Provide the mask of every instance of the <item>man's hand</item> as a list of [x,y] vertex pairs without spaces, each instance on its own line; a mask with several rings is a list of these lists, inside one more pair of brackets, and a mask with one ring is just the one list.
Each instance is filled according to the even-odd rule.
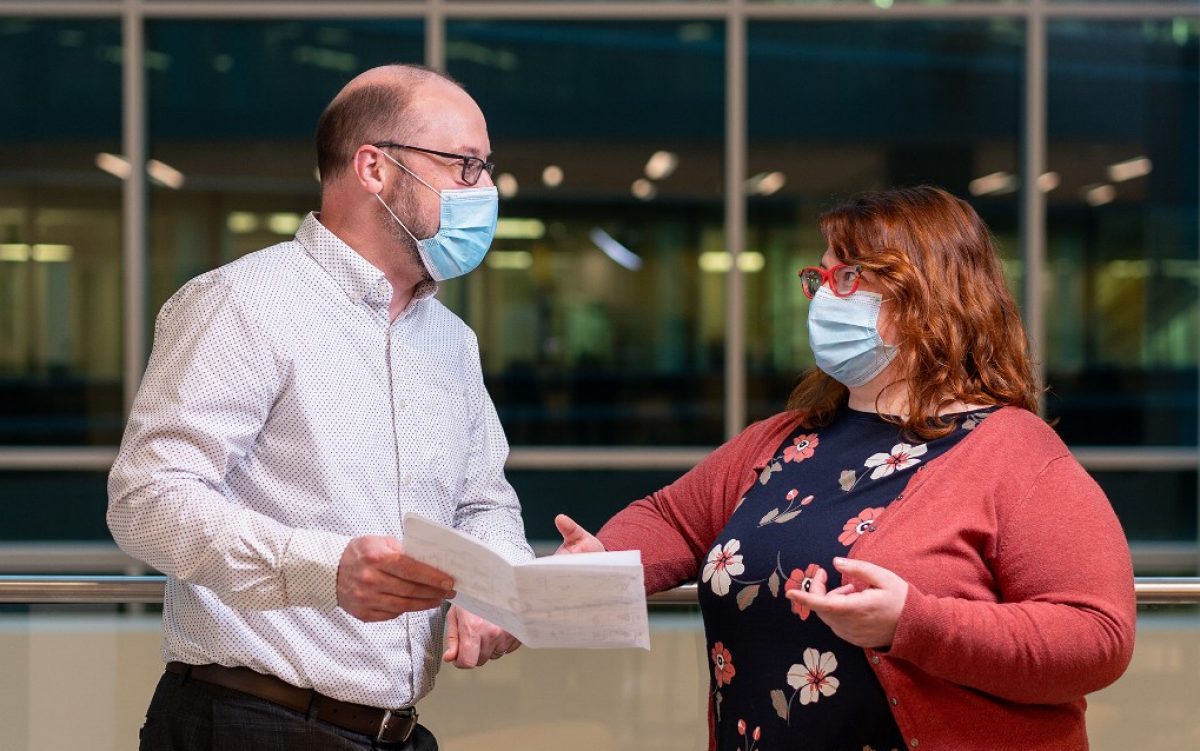
[[458,668],[474,668],[501,657],[518,649],[522,645],[516,638],[499,627],[453,604],[449,609],[446,625],[446,649],[442,657],[444,662],[451,662]]
[[601,542],[573,520],[564,514],[559,514],[555,519],[555,525],[563,538],[563,542],[554,554],[593,552],[604,552],[605,548]]
[[891,646],[908,591],[908,583],[895,573],[869,562],[845,558],[834,558],[834,567],[843,574],[844,585],[825,593],[814,591],[806,592],[799,588],[788,591],[785,595],[794,602],[813,611],[841,638],[857,646],[865,648],[885,648]]
[[362,621],[381,621],[393,619],[402,613],[425,610],[440,606],[442,601],[453,595],[454,581],[445,573],[408,557],[397,539],[390,536],[370,535],[353,538],[343,552],[338,567],[336,587],[338,606]]

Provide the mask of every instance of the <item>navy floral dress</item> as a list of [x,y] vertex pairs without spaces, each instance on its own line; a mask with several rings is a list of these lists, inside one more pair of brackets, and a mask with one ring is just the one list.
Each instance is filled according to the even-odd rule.
[[830,426],[814,431],[800,429],[788,437],[748,491],[717,538],[701,569],[699,601],[705,624],[711,671],[710,689],[718,750],[767,751],[802,749],[813,751],[887,751],[906,748],[882,689],[862,649],[840,639],[815,614],[784,597],[786,591],[820,581],[832,589],[842,583],[831,559],[846,555],[857,538],[886,523],[886,509],[918,469],[962,440],[991,410],[981,410],[947,416],[957,427],[946,436],[923,444],[904,437],[900,428],[873,414],[845,408]]

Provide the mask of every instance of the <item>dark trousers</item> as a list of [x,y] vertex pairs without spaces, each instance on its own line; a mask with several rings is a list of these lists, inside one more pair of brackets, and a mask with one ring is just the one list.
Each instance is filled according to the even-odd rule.
[[140,733],[140,750],[145,751],[361,751],[367,749],[382,751],[437,751],[437,740],[425,727],[417,725],[407,744],[376,743],[373,738],[340,728],[267,701],[167,671],[159,681]]

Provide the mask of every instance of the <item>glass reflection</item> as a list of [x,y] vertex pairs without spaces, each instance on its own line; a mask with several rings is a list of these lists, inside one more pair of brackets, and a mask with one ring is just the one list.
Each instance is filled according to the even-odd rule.
[[113,444],[119,439],[122,419],[121,370],[121,173],[130,167],[119,157],[121,56],[118,21],[0,19],[0,74],[7,102],[0,124],[0,306],[0,445]]
[[1194,445],[1197,439],[1197,360],[1200,347],[1200,275],[1197,210],[1200,163],[1197,153],[1197,113],[1200,108],[1200,21],[1091,22],[1059,21],[1049,25],[1048,165],[1062,180],[1048,195],[1046,362],[1051,393],[1047,399],[1048,414],[1061,418],[1059,430],[1069,444]]
[[483,270],[445,286],[443,297],[478,333],[489,386],[512,444],[716,444],[723,434],[724,273],[705,259],[724,258],[722,197],[724,42],[723,25],[709,22],[649,23],[450,22],[446,42],[448,71],[467,86],[488,117],[502,201],[498,238]]

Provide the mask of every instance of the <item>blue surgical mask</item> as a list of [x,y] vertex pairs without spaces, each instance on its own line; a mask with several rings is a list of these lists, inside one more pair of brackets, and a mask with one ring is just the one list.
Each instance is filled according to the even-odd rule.
[[883,298],[878,294],[859,290],[846,297],[838,297],[823,284],[811,300],[808,316],[809,341],[818,367],[826,374],[850,388],[859,387],[869,382],[881,373],[895,357],[898,347],[884,343],[878,329],[878,318]]
[[429,189],[440,195],[441,207],[439,228],[433,237],[419,240],[396,215],[378,193],[374,195],[397,223],[415,242],[422,261],[431,278],[438,282],[467,274],[480,264],[492,243],[498,220],[498,195],[495,187],[481,187],[438,190],[386,153],[388,159],[407,172]]

